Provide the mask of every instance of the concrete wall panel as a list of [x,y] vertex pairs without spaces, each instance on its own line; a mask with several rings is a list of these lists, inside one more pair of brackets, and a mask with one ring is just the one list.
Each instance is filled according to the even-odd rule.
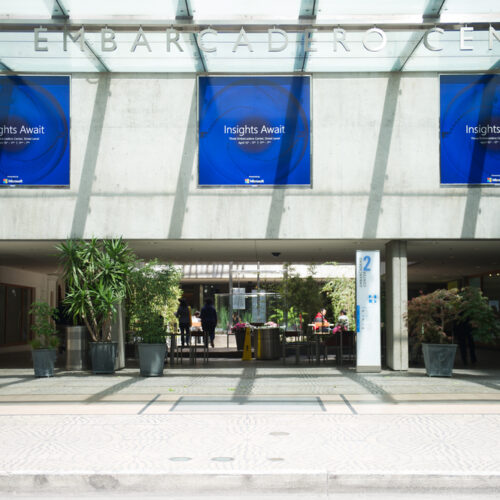
[[197,188],[197,137],[196,78],[192,75],[72,75],[71,189],[10,189],[0,191],[0,239],[60,239],[84,236],[166,239],[173,238],[259,239],[263,238],[400,239],[433,238],[498,238],[500,224],[496,216],[500,191],[486,188],[439,187],[439,78],[437,74],[350,74],[313,76],[312,112],[313,188],[211,189]]

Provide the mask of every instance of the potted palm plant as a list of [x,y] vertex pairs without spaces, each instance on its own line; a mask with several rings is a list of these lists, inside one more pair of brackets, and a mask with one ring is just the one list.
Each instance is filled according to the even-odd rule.
[[89,241],[79,240],[70,240],[58,246],[63,266],[63,276],[66,282],[67,292],[64,301],[69,313],[73,318],[75,322],[81,320],[87,327],[91,337],[90,348],[90,355],[93,373],[114,373],[117,354],[117,342],[112,342],[111,335],[112,323],[117,310],[117,306],[125,299],[128,289],[128,279],[137,259],[126,243],[122,239],[108,240],[99,240],[95,238]]
[[53,308],[45,302],[36,302],[31,305],[29,312],[33,319],[31,329],[34,335],[30,343],[32,347],[32,353],[35,377],[51,377],[54,373],[54,367],[59,340],[54,322],[57,318],[57,309]]
[[178,299],[181,293],[179,285],[180,277],[179,271],[172,265],[159,265],[155,260],[132,271],[130,275],[130,292],[127,302],[127,308],[130,329],[134,330],[139,341],[138,345],[140,372],[141,376],[162,376],[167,347],[166,340],[167,333],[165,327],[173,318],[173,312]]
[[456,289],[450,290],[440,289],[428,294],[423,294],[410,300],[408,304],[407,320],[411,345],[414,350],[422,348],[427,376],[451,376],[456,353],[457,345],[452,343],[453,324],[458,319],[460,312],[460,297]]

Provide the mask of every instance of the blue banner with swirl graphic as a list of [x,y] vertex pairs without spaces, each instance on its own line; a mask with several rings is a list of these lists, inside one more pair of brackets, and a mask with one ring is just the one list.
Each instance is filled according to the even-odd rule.
[[0,76],[0,187],[67,187],[70,183],[70,76],[24,76]]
[[440,80],[440,150],[441,184],[464,184],[489,185],[500,184],[500,74],[487,74],[485,75],[441,75]]
[[298,186],[311,186],[310,103],[310,76],[200,76],[198,81],[199,101],[199,186],[261,186],[265,185]]

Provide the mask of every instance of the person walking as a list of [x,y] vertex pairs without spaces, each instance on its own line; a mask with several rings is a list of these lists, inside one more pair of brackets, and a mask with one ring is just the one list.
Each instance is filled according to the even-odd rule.
[[212,304],[212,299],[206,299],[205,304],[201,310],[200,314],[202,327],[203,331],[207,334],[210,341],[211,346],[214,347],[215,330],[217,323],[217,314],[215,309]]
[[189,346],[191,340],[190,329],[192,321],[190,308],[185,300],[181,298],[180,303],[177,311],[174,315],[178,318],[179,324],[179,328],[181,336],[181,342],[183,348],[186,342]]

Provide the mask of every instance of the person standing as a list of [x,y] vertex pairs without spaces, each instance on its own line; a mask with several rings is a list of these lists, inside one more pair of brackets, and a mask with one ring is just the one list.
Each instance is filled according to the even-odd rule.
[[217,314],[215,309],[212,304],[212,299],[206,299],[205,304],[201,310],[201,315],[200,313],[202,327],[203,331],[208,335],[210,342],[211,346],[214,347],[215,330],[217,323]]
[[190,344],[191,337],[190,332],[191,323],[192,321],[191,316],[191,312],[190,308],[185,300],[181,298],[180,303],[177,311],[174,315],[178,318],[179,324],[179,328],[181,336],[181,343],[184,348],[186,340],[188,346]]
[[460,352],[463,366],[468,366],[468,353],[470,356],[470,361],[472,365],[476,364],[475,344],[472,336],[470,323],[468,319],[462,318],[457,321],[454,330],[454,335],[459,347]]

